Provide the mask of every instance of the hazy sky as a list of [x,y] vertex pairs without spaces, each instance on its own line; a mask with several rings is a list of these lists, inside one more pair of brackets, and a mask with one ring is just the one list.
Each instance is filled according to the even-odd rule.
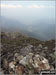
[[40,19],[44,20],[45,19],[50,19],[48,20],[55,19],[55,1],[1,1],[1,6],[0,4],[1,8],[1,15],[9,18],[15,19],[26,24],[31,24],[36,21]]

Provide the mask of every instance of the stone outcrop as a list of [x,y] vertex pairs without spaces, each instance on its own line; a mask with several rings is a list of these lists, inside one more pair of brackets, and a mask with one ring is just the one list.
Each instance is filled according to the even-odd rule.
[[[9,74],[12,74],[10,73],[15,74],[24,74],[28,73],[29,74],[40,73],[41,70],[49,70],[53,69],[54,71],[54,68],[50,66],[48,60],[42,56],[38,54],[34,55],[36,54],[30,53],[29,54],[25,56],[21,55],[20,54],[20,57],[18,53],[15,53],[14,55],[14,59],[16,56],[16,59],[10,62],[8,62],[7,61],[6,59],[4,63],[5,63],[5,64],[4,68],[8,67]],[[7,62],[8,63],[8,64],[7,66]],[[19,58],[19,59],[18,60],[18,58]]]

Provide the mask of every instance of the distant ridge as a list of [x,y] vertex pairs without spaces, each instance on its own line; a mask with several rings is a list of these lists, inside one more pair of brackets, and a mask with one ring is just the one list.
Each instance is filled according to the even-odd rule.
[[[20,22],[12,19],[9,19],[2,16],[0,18],[1,19],[1,29],[2,31],[7,31],[7,32],[21,32],[29,36],[40,40],[51,40],[51,39],[55,39],[55,24],[52,23],[52,24],[49,24],[49,23],[44,23],[42,24],[41,20],[40,23],[36,23],[35,25],[32,25],[32,26],[31,25],[28,26],[28,25],[25,25],[26,24],[20,23]],[[38,24],[40,24],[38,25]],[[41,25],[39,26],[39,25]],[[47,25],[49,25],[47,26]],[[44,25],[43,24],[44,24]],[[46,25],[45,24],[46,24]],[[41,26],[42,25],[42,26]],[[42,26],[43,26],[43,27]],[[32,28],[31,28],[32,27]],[[31,31],[30,31],[31,30]]]

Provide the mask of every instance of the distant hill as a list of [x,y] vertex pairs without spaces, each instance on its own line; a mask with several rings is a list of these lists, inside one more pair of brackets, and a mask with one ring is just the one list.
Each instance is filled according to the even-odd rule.
[[55,39],[55,23],[53,22],[45,21],[47,22],[43,21],[45,22],[39,21],[38,23],[38,21],[32,25],[26,25],[22,23],[19,22],[19,21],[7,18],[6,18],[2,16],[0,17],[1,21],[0,26],[1,24],[1,29],[2,31],[15,32],[21,32],[28,35],[28,36],[33,37],[40,40],[46,40]]

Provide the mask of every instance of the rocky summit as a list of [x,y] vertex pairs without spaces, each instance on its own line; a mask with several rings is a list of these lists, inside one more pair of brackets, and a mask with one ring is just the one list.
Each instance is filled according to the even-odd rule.
[[56,53],[55,48],[56,50],[55,44],[55,40],[41,41],[31,37],[29,37],[26,35],[20,34],[22,33],[14,32],[1,32],[0,36],[1,34],[1,41],[0,48],[1,46],[1,51],[0,56],[1,60],[0,64],[1,62],[1,66],[0,68],[1,74],[7,74],[14,75],[12,74],[18,75],[22,75],[22,74],[26,75],[27,74],[31,75],[40,73],[40,71],[44,70],[48,71],[46,70],[54,70],[56,69],[55,66]]

